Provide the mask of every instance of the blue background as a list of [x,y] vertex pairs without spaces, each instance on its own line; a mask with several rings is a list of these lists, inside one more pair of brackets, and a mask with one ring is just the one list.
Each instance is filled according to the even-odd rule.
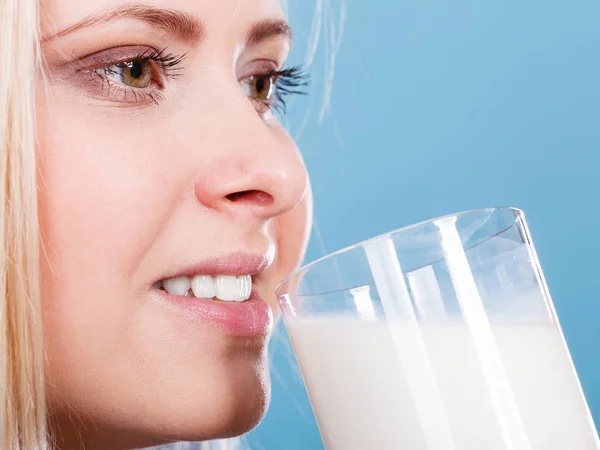
[[[302,150],[313,181],[315,201],[315,226],[306,261],[365,238],[439,215],[478,207],[509,205],[524,208],[563,328],[596,421],[600,425],[600,363],[597,349],[600,344],[600,303],[598,299],[600,240],[599,176],[600,112],[600,3],[596,0],[545,1],[489,0],[482,1],[448,0],[346,0],[346,18],[343,38],[336,54],[336,66],[329,112],[320,123],[319,114],[326,87],[325,76],[339,33],[339,21],[345,17],[342,4],[325,0],[320,48],[315,59],[311,95],[294,103],[286,121]],[[286,334],[280,326],[272,344],[273,400],[267,418],[248,438],[252,450],[304,450],[323,449]],[[315,1],[291,0],[289,13],[296,32],[296,59],[305,55]]]

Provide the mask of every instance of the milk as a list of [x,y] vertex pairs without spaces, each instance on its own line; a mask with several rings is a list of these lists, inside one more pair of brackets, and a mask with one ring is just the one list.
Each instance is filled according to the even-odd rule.
[[[384,319],[331,316],[315,318],[286,318],[286,324],[327,450],[595,450],[599,448],[597,436],[561,336],[555,324],[544,320],[490,322],[497,352],[502,367],[494,367],[503,378],[505,388],[500,399],[514,402],[510,420],[525,432],[519,445],[509,444],[510,438],[499,424],[498,396],[491,395],[495,381],[482,368],[472,336],[466,324],[458,318],[419,323],[416,336],[414,325],[398,349],[398,337],[412,326],[398,319],[388,323]],[[422,430],[440,430],[427,433]]]

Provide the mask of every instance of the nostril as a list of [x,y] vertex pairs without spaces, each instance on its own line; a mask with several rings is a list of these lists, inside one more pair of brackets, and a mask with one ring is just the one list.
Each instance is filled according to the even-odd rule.
[[274,201],[273,197],[269,193],[259,190],[248,190],[244,191],[241,191],[229,194],[224,197],[233,202],[238,202],[242,201],[246,202],[255,203],[261,205],[266,205],[270,204]]

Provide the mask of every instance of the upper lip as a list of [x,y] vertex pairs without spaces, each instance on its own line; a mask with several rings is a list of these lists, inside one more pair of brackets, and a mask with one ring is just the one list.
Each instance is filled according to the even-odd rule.
[[268,269],[273,262],[275,253],[271,247],[268,251],[263,254],[256,254],[240,252],[231,253],[207,259],[187,265],[166,274],[161,280],[185,276],[190,277],[197,275],[229,275],[236,276],[249,275],[254,276]]

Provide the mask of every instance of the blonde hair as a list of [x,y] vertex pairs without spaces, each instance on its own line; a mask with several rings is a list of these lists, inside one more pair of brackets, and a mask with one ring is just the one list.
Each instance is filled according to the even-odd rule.
[[0,428],[0,448],[34,450],[47,448],[46,412],[43,371],[44,364],[40,307],[39,230],[38,222],[34,117],[34,76],[37,66],[38,26],[36,0],[0,0],[0,54],[3,60],[0,66],[0,197],[0,324]]

